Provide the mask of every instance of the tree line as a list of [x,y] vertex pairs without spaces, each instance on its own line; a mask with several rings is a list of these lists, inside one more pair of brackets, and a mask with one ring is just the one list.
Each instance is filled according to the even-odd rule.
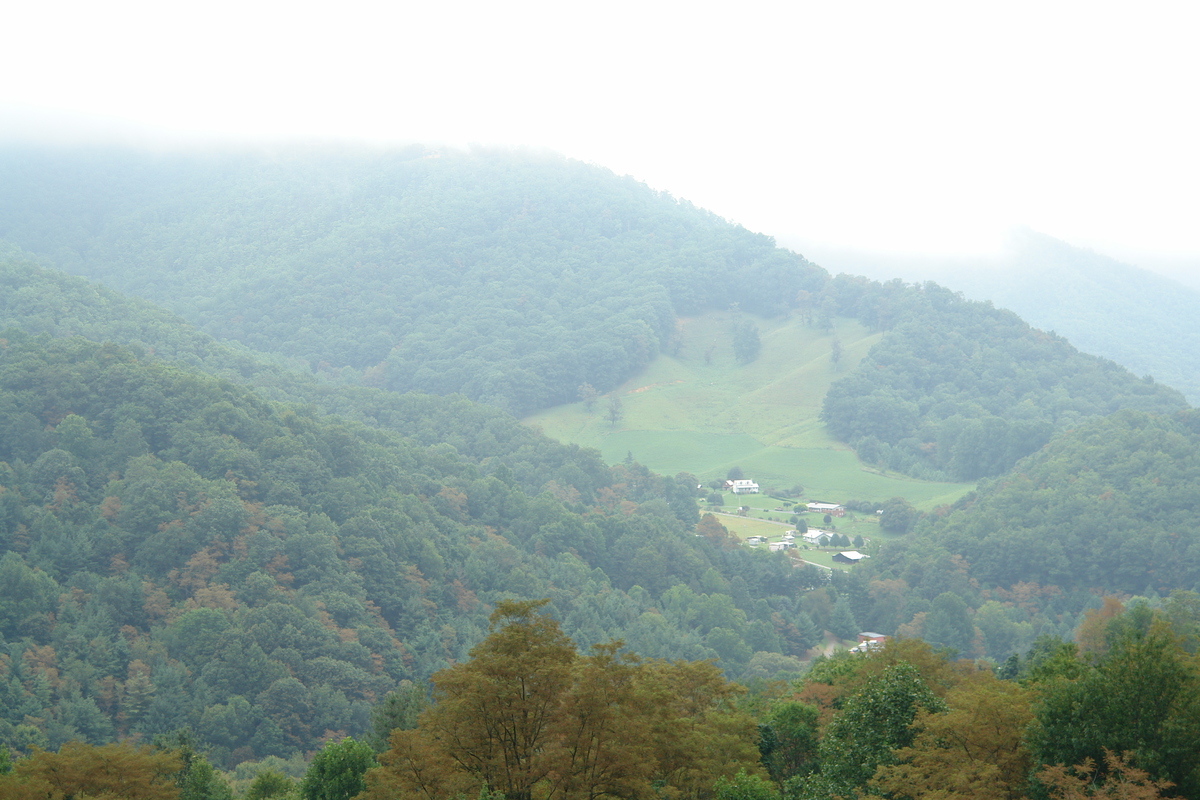
[[[816,660],[804,678],[767,685],[752,693],[728,681],[708,662],[642,660],[614,640],[583,654],[544,611],[548,601],[503,601],[491,615],[489,635],[471,650],[469,659],[432,675],[432,699],[416,717],[375,717],[387,739],[376,751],[355,739],[332,740],[315,753],[301,783],[269,771],[260,773],[243,796],[336,800],[419,797],[435,800],[469,797],[557,800],[666,797],[726,800],[823,800],[840,797],[880,797],[901,800],[987,800],[1192,797],[1200,787],[1200,757],[1193,746],[1200,732],[1200,676],[1196,653],[1200,604],[1192,603],[1186,614],[1168,617],[1139,603],[1124,607],[1114,598],[1079,629],[1075,644],[1046,636],[995,671],[975,660],[954,660],[917,639],[893,640],[866,655],[845,652]],[[0,797],[89,796],[220,799],[231,797],[228,785],[194,749],[186,732],[156,740],[155,746],[65,744],[57,754],[39,751],[0,766]]]

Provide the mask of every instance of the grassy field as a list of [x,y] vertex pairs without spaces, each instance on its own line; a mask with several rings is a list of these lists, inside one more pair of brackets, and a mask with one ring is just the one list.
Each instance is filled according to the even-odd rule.
[[[922,510],[951,502],[972,489],[973,485],[919,481],[864,466],[849,448],[831,438],[819,420],[821,402],[830,384],[853,368],[879,338],[853,320],[838,319],[834,332],[818,331],[795,318],[773,320],[756,319],[762,342],[761,355],[750,365],[737,365],[729,339],[736,312],[717,312],[678,321],[681,346],[676,355],[661,355],[638,376],[616,390],[625,415],[613,426],[604,415],[608,398],[601,398],[590,412],[580,403],[555,407],[525,420],[555,439],[597,448],[611,464],[630,456],[661,474],[691,473],[704,482],[724,477],[734,465],[769,492],[782,492],[796,485],[804,486],[803,499],[833,502],[901,496]],[[830,356],[835,337],[843,352],[837,365]],[[760,494],[763,509],[780,504]],[[759,508],[760,500],[742,498],[738,501]]]
[[[743,539],[753,536],[767,537],[768,543],[781,541],[784,533],[795,528],[791,525],[754,518],[722,513],[716,517],[733,534]],[[813,549],[804,549],[803,543],[798,543],[795,553],[802,560],[828,568],[848,571],[850,567],[832,561],[833,554],[842,548],[830,548],[825,550]],[[767,548],[767,542],[753,547]],[[839,533],[843,531],[839,525]],[[848,533],[852,537],[856,534]]]

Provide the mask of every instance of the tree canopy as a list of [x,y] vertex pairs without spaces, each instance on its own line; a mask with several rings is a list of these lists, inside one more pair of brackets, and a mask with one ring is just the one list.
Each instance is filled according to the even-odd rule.
[[644,796],[655,788],[670,797],[704,797],[719,777],[754,768],[758,754],[753,719],[732,707],[735,690],[709,662],[644,661],[620,652],[621,642],[596,645],[589,656],[580,655],[555,622],[539,612],[546,601],[500,603],[491,618],[491,634],[472,650],[470,660],[433,675],[434,704],[421,715],[417,729],[393,731],[390,749],[380,757],[381,767],[369,773],[367,799],[400,795],[436,798],[491,789],[515,800]]
[[[366,736],[373,730],[372,711],[403,680],[416,682],[465,657],[483,635],[492,606],[509,597],[549,596],[564,629],[585,646],[621,636],[652,658],[720,659],[731,676],[745,671],[754,652],[798,656],[811,644],[796,635],[800,593],[825,579],[816,569],[794,569],[783,556],[724,547],[721,540],[698,535],[694,479],[662,478],[633,462],[605,469],[591,453],[556,445],[527,430],[486,444],[494,456],[468,459],[445,441],[423,445],[393,431],[263,399],[252,390],[108,344],[30,337],[12,330],[0,337],[0,692],[0,743],[21,754],[30,746],[57,748],[74,737],[98,745],[121,736],[152,737],[189,726],[218,766],[313,750],[324,740]],[[383,407],[405,426],[450,426],[456,404],[433,399]],[[534,484],[541,473],[541,488],[523,492],[515,474]],[[738,599],[718,591],[737,581]]]

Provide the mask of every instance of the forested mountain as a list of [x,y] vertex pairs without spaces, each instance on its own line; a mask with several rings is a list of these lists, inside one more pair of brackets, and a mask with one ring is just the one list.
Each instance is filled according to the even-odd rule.
[[[316,751],[321,742],[372,733],[371,710],[394,710],[399,682],[434,680],[441,706],[393,743],[369,785],[380,796],[425,780],[479,795],[495,784],[494,742],[481,734],[477,766],[462,765],[437,737],[465,719],[455,697],[494,697],[471,683],[553,655],[558,702],[542,777],[509,784],[519,796],[559,780],[564,798],[584,784],[563,738],[640,731],[612,751],[624,792],[664,786],[681,797],[824,797],[866,790],[906,797],[961,778],[938,731],[973,730],[972,709],[1004,710],[1002,764],[977,764],[972,786],[1023,797],[1033,768],[1048,782],[1073,780],[1052,767],[1129,745],[1136,765],[1189,791],[1200,783],[1193,761],[1172,757],[1195,721],[1197,598],[1168,592],[1200,583],[1194,535],[1200,424],[1179,393],[941,287],[835,276],[760,237],[629,180],[571,161],[523,154],[341,151],[190,155],[13,150],[0,153],[0,236],[10,241],[0,262],[0,744],[18,752],[79,738],[95,744],[191,729],[217,765]],[[925,477],[984,480],[968,499],[928,515],[848,575],[795,567],[784,556],[746,549],[712,517],[699,518],[694,475],[656,476],[633,461],[607,467],[595,452],[550,441],[508,414],[575,399],[581,383],[607,390],[672,346],[678,316],[733,305],[747,340],[757,337],[754,316],[789,314],[824,332],[846,316],[884,335],[825,398],[824,422],[866,461]],[[1003,662],[1008,684],[903,641],[873,659],[820,659],[803,682],[767,687],[762,678],[794,679],[825,628],[847,638],[864,627]],[[1158,718],[1170,735],[1123,717],[1131,698],[1165,685],[1180,687]],[[654,661],[707,659],[762,691],[741,710],[715,666]],[[1128,612],[1097,599],[1103,591],[1145,594]],[[592,718],[589,702],[610,690],[619,716]],[[525,624],[544,649],[498,645]],[[1079,624],[1088,656],[1038,634],[1068,635]],[[1065,742],[1079,708],[1098,732]],[[50,762],[28,758],[15,781]]]
[[570,445],[559,445],[524,426],[502,411],[468,401],[460,396],[441,397],[412,393],[398,394],[377,389],[330,384],[283,361],[200,333],[184,320],[147,301],[128,297],[86,280],[36,265],[29,257],[18,253],[0,261],[0,329],[12,327],[28,333],[60,337],[77,335],[95,342],[110,342],[126,346],[148,360],[181,363],[221,379],[244,384],[266,398],[311,406],[364,424],[396,431],[425,445],[445,444],[464,457],[480,463],[501,458],[521,488],[536,494],[551,480],[574,488],[590,501],[596,476],[606,470],[596,454]]
[[1196,287],[1136,265],[1029,230],[1013,231],[1000,255],[974,258],[934,257],[895,257],[818,250],[805,252],[832,272],[848,272],[882,280],[933,281],[978,300],[1014,311],[1031,325],[1064,336],[1082,351],[1111,359],[1139,375],[1148,375],[1184,393],[1193,404],[1200,400],[1200,330],[1195,313],[1200,297]]
[[518,154],[433,152],[418,148],[401,152],[339,151],[151,157],[129,152],[4,151],[0,161],[0,237],[53,260],[59,267],[163,304],[215,336],[306,361],[315,371],[348,373],[388,389],[462,394],[519,413],[574,399],[582,382],[606,390],[645,364],[669,336],[674,315],[738,301],[747,312],[781,313],[800,290],[816,290],[825,272],[759,236],[633,181],[574,161]]
[[[517,413],[575,400],[582,384],[604,392],[636,372],[672,341],[675,317],[732,304],[753,315],[801,314],[815,326],[827,326],[834,314],[858,318],[871,329],[890,331],[871,358],[829,396],[824,417],[837,436],[855,445],[865,461],[925,477],[967,480],[1000,473],[1075,420],[1125,407],[1167,411],[1184,406],[1181,397],[1161,387],[1141,387],[1126,373],[1037,333],[1015,318],[934,287],[828,277],[827,272],[758,235],[602,169],[548,156],[511,153],[349,150],[180,154],[9,148],[0,153],[0,236],[58,266],[163,304],[215,337],[289,360],[334,383],[462,395]],[[225,362],[262,383],[285,384],[235,351]],[[21,318],[42,330],[74,331],[41,302],[42,313]],[[211,362],[213,349],[191,339],[174,345]],[[60,286],[67,302],[94,302]],[[115,310],[114,297],[96,295]]]
[[[565,628],[581,645],[620,636],[647,656],[720,658],[733,675],[768,660],[787,669],[819,633],[799,606],[799,593],[822,582],[819,574],[734,545],[716,523],[697,526],[693,478],[663,479],[631,464],[591,474],[570,468],[536,497],[520,491],[502,457],[480,468],[443,443],[423,447],[392,432],[265,401],[246,388],[136,355],[115,345],[32,337],[9,330],[0,343],[0,631],[3,645],[0,744],[58,744],[77,736],[97,744],[118,735],[165,733],[189,725],[223,765],[258,756],[311,750],[326,731],[363,733],[371,705],[404,678],[419,680],[465,654],[482,634],[490,607],[503,598],[550,598]],[[520,442],[504,454],[522,458]]]
[[852,374],[830,387],[821,416],[834,434],[854,445],[861,458],[927,477],[946,475],[960,481],[1002,474],[1019,459],[1045,445],[1054,433],[1064,431],[1083,421],[1127,408],[1165,414],[1188,406],[1181,393],[1147,379],[1139,379],[1112,361],[1083,354],[1062,338],[1032,328],[1013,313],[971,301],[933,284],[913,288],[898,283],[881,286],[891,294],[855,286],[841,293],[838,278],[827,291],[839,292],[843,307],[857,315],[887,313],[898,318],[893,329],[868,354]]
[[1193,533],[1200,528],[1200,412],[1190,410],[1168,417],[1125,411],[1089,423],[1058,438],[1003,477],[981,486],[977,497],[946,515],[931,519],[926,536],[937,545],[965,557],[971,565],[971,574],[984,584],[1006,586],[1024,581],[1057,586],[1070,590],[1098,587],[1127,594],[1167,595],[1172,589],[1200,586],[1200,542]]
[[973,297],[991,299],[996,305],[1011,309],[1034,326],[1060,333],[1082,350],[1114,360],[1139,375],[1151,374],[1159,381],[1182,391],[1193,403],[1200,402],[1200,329],[1194,310],[1200,302],[1200,292],[1158,274],[1030,231],[1015,236],[1001,270],[973,273],[959,288]]
[[1200,585],[1200,545],[1194,533],[1200,524],[1197,476],[1200,472],[1200,418],[1190,409],[1169,416],[1124,411],[1093,420],[1055,438],[1005,476],[982,482],[977,493],[925,517],[908,537],[887,543],[865,569],[857,569],[842,589],[858,622],[872,629],[922,638],[967,653],[1003,659],[1045,633],[1066,636],[1105,595],[1140,596],[1154,600]]

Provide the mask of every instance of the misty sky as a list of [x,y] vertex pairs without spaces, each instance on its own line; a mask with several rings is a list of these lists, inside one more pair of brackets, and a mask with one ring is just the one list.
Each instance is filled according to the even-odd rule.
[[150,129],[161,137],[340,138],[404,142],[517,145],[549,149],[628,173],[752,228],[791,241],[892,252],[979,253],[994,250],[1008,229],[1020,225],[1133,260],[1145,253],[1200,263],[1200,154],[1200,114],[1196,108],[1200,53],[1194,42],[1198,12],[1185,3],[721,3],[672,3],[236,2],[175,3],[110,1],[12,4],[5,12],[7,36],[0,54],[0,126],[11,136],[89,136]]

